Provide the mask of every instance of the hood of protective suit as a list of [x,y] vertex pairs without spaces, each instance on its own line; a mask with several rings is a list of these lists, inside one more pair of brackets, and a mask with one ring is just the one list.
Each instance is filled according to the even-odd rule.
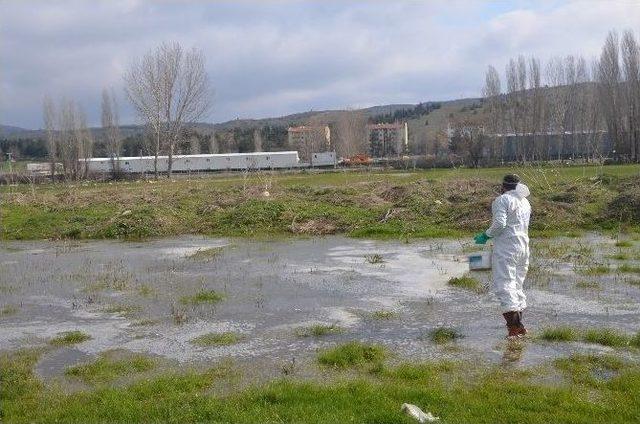
[[529,196],[530,195],[530,191],[528,187],[524,184],[520,183],[518,183],[513,191],[518,198],[525,198]]

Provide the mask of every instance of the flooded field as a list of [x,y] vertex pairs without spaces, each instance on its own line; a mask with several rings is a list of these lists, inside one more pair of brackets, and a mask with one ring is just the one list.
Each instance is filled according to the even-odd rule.
[[[496,302],[487,290],[491,276],[487,271],[471,273],[486,286],[476,291],[447,285],[448,280],[467,273],[466,253],[475,249],[467,241],[437,240],[406,243],[359,240],[337,237],[259,241],[203,238],[198,236],[139,242],[94,241],[86,242],[4,242],[0,248],[0,351],[46,344],[62,332],[79,331],[91,337],[85,341],[47,351],[35,368],[44,379],[62,375],[67,367],[94,359],[100,354],[114,349],[157,356],[177,365],[207,366],[230,359],[259,376],[277,376],[293,364],[312,376],[316,372],[312,364],[318,349],[353,340],[384,344],[397,361],[451,358],[492,361],[529,366],[572,353],[599,353],[613,351],[610,347],[582,342],[552,343],[529,339],[514,352],[502,339],[506,330]],[[578,239],[533,240],[533,262],[527,286],[530,307],[525,314],[526,324],[535,331],[551,326],[567,326],[581,330],[606,327],[630,334],[638,331],[640,322],[639,241],[621,242],[597,235]],[[462,337],[451,343],[435,344],[429,335],[439,327],[453,328]],[[634,350],[618,353],[633,358]]]

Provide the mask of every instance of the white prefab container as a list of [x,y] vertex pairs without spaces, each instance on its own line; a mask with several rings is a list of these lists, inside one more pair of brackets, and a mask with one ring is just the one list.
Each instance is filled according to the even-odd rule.
[[336,166],[337,162],[336,152],[320,152],[318,153],[312,153],[312,161],[311,165],[315,167],[330,166]]
[[[186,172],[265,169],[281,169],[294,168],[298,166],[299,160],[297,151],[287,151],[283,152],[268,152],[190,155],[177,155],[173,156],[172,170],[176,172]],[[139,157],[121,157],[117,159],[117,164],[121,172],[128,173],[149,173],[154,172],[154,156],[141,156]],[[88,171],[92,173],[107,173],[112,172],[112,158],[92,158],[87,160]],[[168,156],[158,156],[157,167],[159,172],[168,172]]]
[[473,253],[468,256],[469,264],[469,268],[471,271],[478,270],[490,270],[492,265],[491,262],[491,251],[482,251]]

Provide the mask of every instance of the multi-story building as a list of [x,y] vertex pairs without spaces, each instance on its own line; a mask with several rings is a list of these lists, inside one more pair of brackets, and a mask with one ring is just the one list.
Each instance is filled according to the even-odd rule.
[[331,134],[329,126],[304,126],[292,127],[288,128],[288,140],[290,148],[297,149],[301,161],[311,163],[313,158],[313,153],[325,152],[330,150],[331,146]]
[[408,148],[408,131],[407,122],[402,123],[384,123],[367,125],[368,138],[370,147],[370,152],[372,157],[389,157],[400,156],[406,153]]

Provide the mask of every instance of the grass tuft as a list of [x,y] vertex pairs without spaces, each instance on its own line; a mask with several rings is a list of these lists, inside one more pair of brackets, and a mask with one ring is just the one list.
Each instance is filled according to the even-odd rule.
[[131,316],[140,311],[142,307],[138,305],[133,305],[115,304],[107,307],[102,310],[106,313],[116,314],[124,316]]
[[103,354],[100,358],[93,362],[70,367],[65,371],[65,375],[78,378],[84,382],[93,384],[109,382],[121,377],[143,372],[151,370],[155,365],[154,361],[146,356],[137,354],[130,357],[122,358],[111,358],[107,355]]
[[600,284],[596,281],[582,280],[575,284],[575,287],[579,289],[592,289],[597,290],[601,289],[601,288]]
[[586,332],[583,339],[586,342],[598,344],[605,346],[612,347],[623,347],[629,345],[629,337],[616,331],[612,329],[591,329]]
[[218,257],[223,251],[225,247],[213,247],[209,248],[205,248],[199,249],[194,253],[188,256],[188,259],[199,261],[205,261],[212,260]]
[[388,320],[396,318],[398,316],[397,312],[389,310],[378,310],[373,312],[372,311],[371,317],[376,320]]
[[461,288],[477,292],[481,292],[485,290],[484,289],[482,283],[478,280],[468,275],[465,275],[461,277],[454,277],[448,280],[448,285],[455,287]]
[[617,269],[619,273],[631,273],[640,274],[640,266],[636,266],[627,264],[623,264]]
[[633,245],[633,243],[631,241],[627,240],[620,240],[615,243],[615,246],[621,248],[625,248],[632,247]]
[[591,276],[603,275],[607,274],[611,272],[611,269],[609,265],[603,264],[599,264],[601,265],[595,265],[588,267],[579,269],[578,272],[581,274]]
[[13,305],[5,305],[4,307],[0,308],[0,317],[3,316],[8,316],[16,314],[19,310],[17,306]]
[[455,329],[446,327],[440,327],[433,330],[430,334],[430,338],[434,343],[439,344],[443,344],[454,341],[458,339],[463,337],[463,335]]
[[576,331],[569,327],[558,327],[556,328],[547,328],[540,334],[539,338],[546,341],[556,342],[561,341],[563,342],[574,341],[578,339],[578,335]]
[[232,332],[224,332],[222,333],[208,333],[195,338],[190,341],[192,344],[204,347],[215,346],[226,346],[236,344],[242,340],[242,336],[236,333]]
[[384,259],[382,255],[375,253],[377,254],[365,255],[365,260],[370,264],[380,264],[384,263]]
[[338,334],[343,332],[344,330],[340,327],[335,324],[329,325],[316,324],[308,327],[303,327],[296,329],[295,334],[299,337],[320,337],[333,334]]
[[78,330],[63,332],[58,334],[57,336],[49,341],[50,344],[56,346],[64,346],[71,345],[83,342],[91,339],[91,336]]
[[213,290],[204,291],[204,290],[190,296],[184,296],[179,299],[182,304],[188,304],[192,305],[205,303],[212,304],[217,303],[225,299],[224,295]]
[[318,362],[323,365],[341,369],[353,367],[360,367],[368,365],[380,365],[386,356],[386,352],[383,346],[363,343],[354,341],[334,348],[322,351],[318,356]]

